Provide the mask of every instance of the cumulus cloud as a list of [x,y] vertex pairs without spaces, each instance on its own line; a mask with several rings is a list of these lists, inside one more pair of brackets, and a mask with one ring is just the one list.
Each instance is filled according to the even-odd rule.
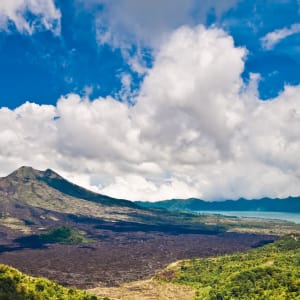
[[207,200],[244,197],[255,198],[264,196],[281,197],[300,194],[300,98],[300,87],[287,87],[277,98],[270,101],[260,101],[257,95],[256,84],[260,77],[254,74],[249,85],[245,86],[241,78],[247,49],[235,47],[233,39],[222,30],[215,28],[206,29],[202,26],[192,27],[186,26],[178,29],[167,38],[157,53],[152,67],[148,72],[135,99],[135,105],[117,101],[111,97],[90,99],[71,94],[59,99],[56,106],[37,105],[27,102],[13,111],[3,107],[0,111],[0,160],[2,176],[24,163],[39,168],[53,168],[71,180],[99,192],[120,198],[151,200],[174,198],[199,197]]
[[52,159],[56,149],[53,147],[56,136],[56,131],[55,124],[53,124],[53,118],[55,115],[55,108],[52,106],[42,105],[42,106],[27,102],[14,110],[10,110],[7,108],[0,108],[0,141],[1,145],[0,158],[0,164],[2,167],[2,172],[4,172],[8,169],[14,168],[18,165],[21,165],[34,163],[44,168],[48,163],[48,159]]
[[56,8],[54,0],[11,0],[7,1],[0,1],[0,30],[8,30],[12,23],[18,31],[22,33],[31,34],[35,31],[40,29],[51,30],[55,34],[59,34],[60,30],[60,23],[61,15],[60,11]]
[[277,44],[284,39],[292,35],[296,34],[300,32],[300,23],[296,23],[287,28],[277,29],[277,30],[270,32],[262,38],[261,39],[262,47],[267,50],[269,50],[273,49],[276,45]]

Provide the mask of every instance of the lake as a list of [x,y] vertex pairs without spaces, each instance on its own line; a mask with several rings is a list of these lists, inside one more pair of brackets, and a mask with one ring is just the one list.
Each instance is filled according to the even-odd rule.
[[294,213],[276,212],[272,212],[252,211],[198,211],[198,213],[203,213],[203,214],[207,213],[212,214],[218,214],[226,216],[242,217],[251,218],[271,219],[275,219],[288,221],[293,222],[299,224],[300,222],[300,213]]

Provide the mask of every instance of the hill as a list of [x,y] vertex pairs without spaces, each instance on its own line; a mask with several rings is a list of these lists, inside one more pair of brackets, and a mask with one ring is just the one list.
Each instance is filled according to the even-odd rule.
[[300,197],[290,197],[283,199],[276,199],[266,198],[249,200],[245,199],[232,200],[220,201],[214,201],[210,202],[199,199],[194,198],[186,199],[174,199],[162,201],[154,202],[145,202],[141,201],[135,202],[142,207],[149,208],[161,208],[170,210],[193,211],[258,211],[269,212],[285,212],[300,213]]
[[[16,269],[5,265],[0,265],[0,300],[42,300],[46,299],[51,300],[99,300],[101,299],[84,291],[72,288],[67,288],[63,287],[52,281],[48,280],[44,278],[37,278],[25,275]],[[108,298],[105,299],[109,300]]]
[[159,274],[157,279],[166,282],[188,285],[196,289],[196,299],[207,300],[233,300],[264,299],[273,300],[288,299],[292,300],[300,299],[300,235],[298,234],[284,237],[271,244],[247,252],[213,258],[185,260],[171,265]]

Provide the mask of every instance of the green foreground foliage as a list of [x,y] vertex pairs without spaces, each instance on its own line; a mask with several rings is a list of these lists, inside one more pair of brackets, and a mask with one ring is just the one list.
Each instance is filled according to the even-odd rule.
[[4,265],[0,265],[0,299],[3,300],[100,300],[100,298],[82,291],[72,288],[66,288],[61,286],[56,283],[46,279],[42,278],[36,278],[26,275],[11,267]]
[[284,237],[271,244],[247,252],[206,259],[195,259],[183,261],[174,269],[171,268],[164,271],[160,274],[160,278],[176,283],[188,285],[196,288],[196,300],[253,300],[257,299],[262,300],[293,300],[300,299],[300,234]]

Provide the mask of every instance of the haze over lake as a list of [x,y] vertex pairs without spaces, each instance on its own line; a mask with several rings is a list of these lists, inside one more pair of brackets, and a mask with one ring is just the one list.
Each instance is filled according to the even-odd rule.
[[271,212],[253,211],[199,211],[199,213],[208,214],[206,213],[213,214],[220,214],[226,216],[242,217],[251,218],[270,219],[274,219],[288,221],[293,222],[299,224],[300,222],[300,214],[298,213],[275,212]]

